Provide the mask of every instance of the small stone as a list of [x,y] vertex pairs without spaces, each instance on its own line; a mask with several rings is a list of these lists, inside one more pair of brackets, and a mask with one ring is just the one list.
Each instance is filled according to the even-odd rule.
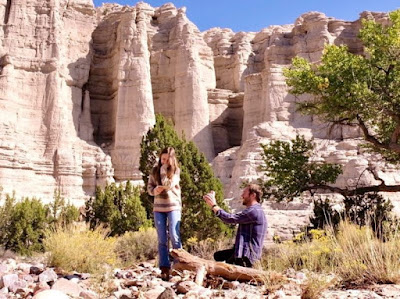
[[30,269],[30,274],[38,275],[42,273],[44,269],[40,267],[36,266],[31,266]]
[[177,283],[181,281],[182,279],[180,276],[176,275],[174,276],[172,276],[169,281],[169,282],[173,283]]
[[0,275],[7,273],[9,269],[7,266],[8,265],[0,264]]
[[185,294],[189,292],[189,291],[194,289],[198,287],[198,286],[195,282],[191,281],[183,281],[179,283],[178,283],[176,287],[178,293],[183,294]]
[[237,281],[224,281],[222,284],[222,288],[227,289],[235,289],[241,284]]
[[49,282],[56,281],[58,277],[54,270],[52,269],[47,269],[39,275],[39,281],[44,282]]
[[29,283],[31,283],[35,281],[35,279],[30,275],[25,275],[21,278],[24,280]]
[[60,291],[56,290],[45,290],[36,294],[32,299],[69,299],[70,297]]
[[292,268],[290,268],[286,270],[286,276],[290,278],[295,278],[296,276],[296,271]]
[[143,262],[138,265],[145,268],[151,268],[155,265],[148,262]]
[[27,287],[27,282],[23,280],[18,280],[11,284],[11,286],[9,286],[9,290],[14,293],[20,292],[24,290],[23,289]]
[[122,269],[115,269],[114,272],[114,276],[117,278],[121,279],[123,278],[123,274],[121,270]]
[[39,282],[34,288],[34,294],[35,294],[41,291],[50,289],[50,286],[46,283],[48,282]]
[[96,299],[100,297],[94,292],[89,290],[82,290],[80,294],[79,295],[80,298],[89,299]]
[[298,272],[296,275],[296,279],[302,281],[306,279],[307,278],[305,273],[301,272]]
[[133,286],[129,288],[133,294],[134,293],[135,293],[139,291],[138,287],[134,286]]
[[280,290],[276,291],[273,295],[272,298],[277,298],[275,299],[282,298],[286,298],[286,295],[284,291]]
[[54,284],[51,289],[54,290],[58,290],[66,294],[74,297],[78,297],[82,290],[80,286],[76,283],[71,281],[64,278],[60,278],[62,279],[58,279]]
[[99,296],[95,293],[93,291],[87,290],[83,290],[79,295],[79,297],[86,299],[97,299]]
[[128,287],[135,286],[137,285],[137,281],[135,280],[128,280],[124,282],[124,286],[130,288]]
[[129,299],[132,294],[130,290],[128,289],[122,289],[120,290],[119,290],[115,292],[114,291],[114,295],[116,298],[120,298],[123,299],[123,297],[128,297]]
[[90,273],[81,273],[80,275],[82,280],[85,280],[90,278],[91,277]]
[[176,297],[176,293],[174,291],[171,287],[167,287],[157,298],[158,299],[174,299]]
[[162,293],[165,291],[165,288],[160,286],[157,286],[153,288],[142,294],[145,299],[152,299],[156,298]]
[[202,287],[198,286],[197,288],[190,291],[185,295],[185,298],[196,298],[202,299],[211,298],[213,297],[213,293],[212,290]]
[[17,265],[17,269],[22,271],[23,273],[28,274],[30,273],[30,269],[32,265],[30,264],[25,263],[21,263]]
[[135,286],[143,288],[147,286],[147,282],[144,280],[128,280],[124,282],[124,285],[127,287]]
[[17,274],[7,274],[3,276],[2,277],[0,283],[0,287],[5,287],[9,288],[14,282],[18,281],[18,279],[19,279]]
[[160,280],[158,279],[154,279],[152,280],[148,282],[147,281],[147,285],[149,288],[153,288],[159,286],[160,282]]
[[9,270],[13,270],[17,268],[17,264],[15,260],[10,258],[6,260],[6,264],[8,265]]
[[131,271],[126,271],[124,275],[124,279],[128,279],[134,277],[135,275],[136,274]]
[[81,277],[80,275],[76,274],[72,274],[70,275],[66,275],[64,278],[68,280],[76,279],[77,277],[78,281]]

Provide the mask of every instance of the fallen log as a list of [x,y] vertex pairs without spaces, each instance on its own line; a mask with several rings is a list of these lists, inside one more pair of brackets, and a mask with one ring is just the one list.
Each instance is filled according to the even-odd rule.
[[222,277],[228,280],[249,281],[264,282],[266,278],[267,273],[256,269],[233,265],[221,262],[217,262],[203,259],[192,255],[183,249],[172,249],[171,254],[175,260],[173,267],[173,269],[181,271],[183,270],[187,270],[196,272],[196,284],[202,284],[204,277],[207,273],[213,275]]

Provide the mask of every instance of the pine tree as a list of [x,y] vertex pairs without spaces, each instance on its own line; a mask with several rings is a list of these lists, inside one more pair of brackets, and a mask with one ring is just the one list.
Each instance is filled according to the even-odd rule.
[[[157,115],[155,127],[149,130],[147,134],[143,139],[141,145],[140,169],[143,174],[143,179],[146,187],[149,176],[153,167],[158,160],[158,154],[164,148],[169,146],[174,147],[181,170],[182,210],[181,234],[183,242],[192,236],[200,240],[211,238],[216,239],[222,236],[231,236],[232,232],[232,228],[226,225],[216,217],[213,214],[211,210],[205,203],[202,197],[211,190],[215,190],[217,202],[222,208],[228,209],[223,200],[223,195],[222,184],[215,176],[203,153],[201,153],[194,143],[186,141],[184,137],[180,138],[173,128],[172,124],[164,119],[161,115]],[[152,205],[153,199],[145,191],[142,196],[143,203],[150,216],[152,213]]]

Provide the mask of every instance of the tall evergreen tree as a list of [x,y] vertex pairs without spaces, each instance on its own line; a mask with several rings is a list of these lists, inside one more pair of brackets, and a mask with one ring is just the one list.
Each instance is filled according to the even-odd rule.
[[[222,185],[218,179],[214,176],[212,169],[206,159],[193,142],[189,142],[178,136],[171,123],[166,120],[161,115],[157,115],[155,127],[151,128],[143,139],[141,145],[140,169],[143,174],[143,180],[147,186],[149,176],[153,167],[158,160],[158,154],[164,148],[170,146],[175,148],[181,171],[182,207],[182,217],[181,232],[182,240],[184,241],[191,237],[195,237],[199,240],[210,238],[217,238],[223,236],[231,236],[232,232],[232,228],[226,225],[212,214],[212,211],[206,205],[202,198],[207,193],[211,190],[215,190],[217,202],[222,208],[228,209],[223,200],[223,194]],[[143,204],[151,215],[153,199],[145,191],[142,195]]]

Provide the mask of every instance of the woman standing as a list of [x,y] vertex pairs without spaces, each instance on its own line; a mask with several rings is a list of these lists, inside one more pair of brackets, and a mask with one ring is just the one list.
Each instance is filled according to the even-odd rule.
[[153,168],[148,181],[147,190],[150,196],[154,196],[154,208],[153,206],[154,219],[158,237],[159,265],[161,271],[162,279],[168,280],[170,275],[169,245],[168,238],[168,232],[174,249],[182,247],[180,235],[181,209],[181,191],[179,183],[180,181],[180,170],[177,161],[174,148],[168,147],[161,151],[157,165]]

